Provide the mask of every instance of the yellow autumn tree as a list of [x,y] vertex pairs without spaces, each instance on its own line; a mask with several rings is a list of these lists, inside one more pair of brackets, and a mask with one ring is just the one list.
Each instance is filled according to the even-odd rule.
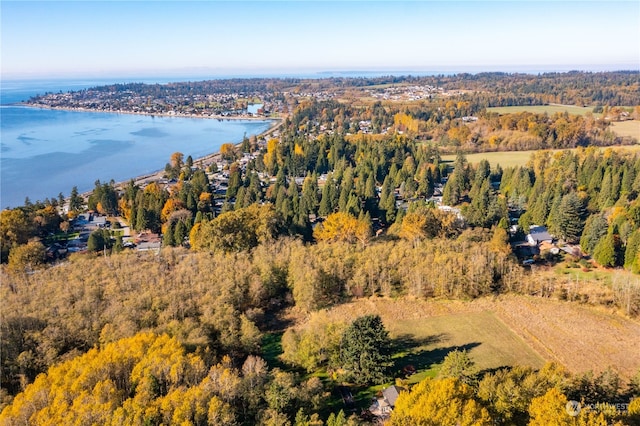
[[267,152],[265,153],[263,161],[269,173],[272,173],[277,163],[278,158],[277,157],[277,147],[279,142],[278,139],[272,138],[267,141]]
[[95,348],[81,356],[53,366],[45,374],[41,374],[0,413],[0,424],[27,424],[50,425],[73,424],[142,424],[146,423],[185,424],[204,424],[211,412],[222,408],[215,402],[214,407],[209,406],[215,394],[209,383],[204,362],[196,355],[186,354],[184,348],[175,338],[151,333],[141,333],[132,337],[109,343],[100,349]]
[[437,380],[431,378],[427,378],[413,387],[410,392],[402,392],[398,398],[390,419],[390,426],[429,426],[433,425],[448,426],[454,426],[489,425],[493,424],[487,410],[480,405],[474,398],[473,388],[453,378]]
[[529,413],[531,420],[529,426],[546,426],[550,425],[565,426],[571,426],[574,422],[574,418],[570,416],[567,410],[567,399],[565,395],[561,393],[555,386],[542,396],[533,399],[529,408]]
[[235,160],[237,151],[235,146],[231,143],[225,143],[221,145],[220,149],[220,153],[223,159],[231,161]]
[[315,239],[319,241],[336,242],[341,241],[351,243],[359,242],[366,245],[371,234],[371,228],[368,222],[359,219],[348,213],[338,212],[329,215],[326,220],[315,229],[313,234]]

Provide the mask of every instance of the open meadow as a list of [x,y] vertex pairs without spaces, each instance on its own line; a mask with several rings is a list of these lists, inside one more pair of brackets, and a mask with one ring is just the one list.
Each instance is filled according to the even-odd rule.
[[543,298],[512,295],[505,295],[495,298],[484,298],[468,301],[369,298],[334,307],[328,313],[337,321],[348,321],[365,314],[379,314],[399,349],[395,356],[396,368],[401,369],[407,365],[413,365],[419,372],[413,380],[436,374],[439,364],[449,351],[466,348],[479,369],[491,369],[509,365],[525,365],[539,368],[547,361],[557,362],[574,374],[592,370],[598,373],[610,366],[619,372],[622,377],[627,378],[636,373],[640,367],[640,352],[637,347],[640,337],[640,323],[601,309],[576,303]]
[[[487,112],[495,112],[500,114],[527,112],[540,114],[547,113],[549,116],[559,112],[560,113],[568,112],[570,114],[583,115],[589,112],[593,112],[593,107],[583,107],[568,105],[549,104],[551,105],[518,106],[496,107],[487,108]],[[601,114],[594,114],[594,116],[598,116]]]
[[629,121],[613,122],[611,123],[612,129],[614,132],[620,136],[625,137],[625,136],[634,138],[640,142],[640,121],[636,120],[627,120]]
[[[506,151],[490,152],[466,154],[465,156],[468,162],[475,165],[485,158],[493,166],[499,164],[502,168],[519,166],[521,167],[526,165],[530,159],[532,154],[540,151],[532,150],[526,151]],[[613,146],[598,148],[601,150],[611,149],[621,151],[627,151],[633,153],[640,153],[640,145],[624,145],[620,146]],[[442,161],[453,163],[457,155],[452,154],[442,155]],[[547,150],[552,153],[566,150]]]

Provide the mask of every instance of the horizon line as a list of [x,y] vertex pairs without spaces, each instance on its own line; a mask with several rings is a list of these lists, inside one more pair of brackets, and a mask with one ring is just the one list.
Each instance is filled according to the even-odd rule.
[[261,69],[255,70],[244,68],[232,68],[226,69],[197,67],[177,69],[153,70],[133,70],[54,72],[29,72],[25,73],[5,72],[0,72],[0,80],[9,81],[50,79],[54,80],[71,79],[157,78],[188,77],[210,77],[214,79],[235,78],[285,78],[289,77],[308,78],[315,76],[322,78],[333,75],[357,75],[375,74],[387,76],[476,74],[492,73],[529,74],[581,72],[628,72],[640,71],[640,63],[618,63],[616,64],[564,64],[496,65],[436,65],[429,67],[366,67],[331,68],[323,69],[315,68]]

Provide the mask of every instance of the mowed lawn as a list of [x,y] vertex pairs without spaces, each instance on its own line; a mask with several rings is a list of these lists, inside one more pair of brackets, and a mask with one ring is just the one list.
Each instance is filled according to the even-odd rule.
[[[494,112],[501,114],[527,112],[540,114],[545,113],[552,115],[559,112],[560,113],[568,112],[570,114],[579,115],[583,115],[589,112],[593,112],[593,107],[584,107],[565,105],[552,104],[552,105],[521,106],[495,107],[487,108],[487,112]],[[600,116],[600,114],[594,114],[594,116]]]
[[453,350],[467,350],[479,370],[493,369],[517,364],[539,368],[543,366],[544,360],[490,311],[440,316],[418,320],[406,320],[391,322],[387,326],[399,350],[395,355],[394,359],[397,372],[409,365],[413,366],[419,373],[412,377],[410,382],[416,382],[427,376],[436,375],[445,356]]

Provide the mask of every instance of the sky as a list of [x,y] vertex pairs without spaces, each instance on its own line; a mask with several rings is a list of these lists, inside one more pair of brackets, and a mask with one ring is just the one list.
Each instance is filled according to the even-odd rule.
[[317,1],[235,1],[231,2],[215,1],[178,2],[174,1],[50,1],[42,2],[1,0],[0,5],[0,52],[2,79],[53,77],[151,75],[258,75],[336,71],[438,71],[449,72],[570,70],[597,70],[640,69],[640,1],[446,1],[361,1],[345,2]]

